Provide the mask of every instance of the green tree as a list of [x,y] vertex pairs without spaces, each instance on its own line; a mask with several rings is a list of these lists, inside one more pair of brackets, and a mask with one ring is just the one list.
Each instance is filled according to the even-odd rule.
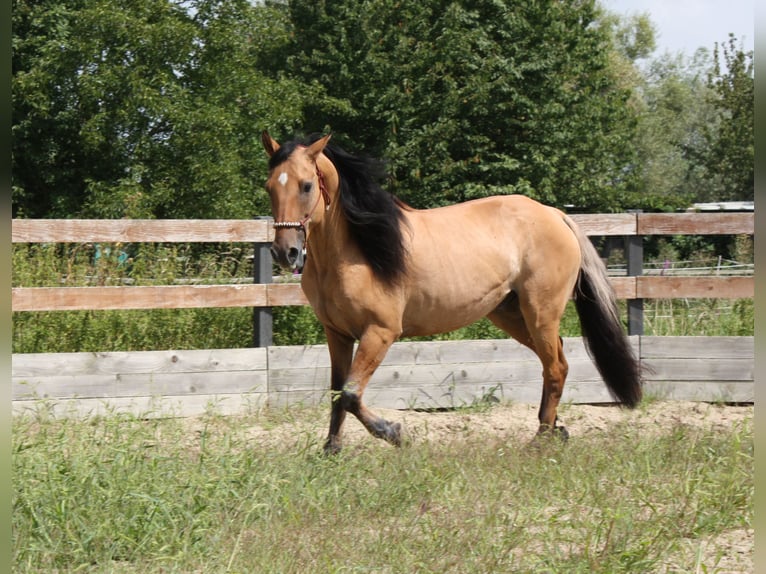
[[290,72],[310,85],[321,85],[322,95],[306,108],[306,124],[311,130],[333,129],[345,141],[389,159],[393,191],[420,208],[498,193],[523,193],[555,205],[573,204],[589,210],[620,209],[625,167],[632,158],[633,111],[626,105],[632,91],[621,84],[610,61],[614,43],[607,29],[597,24],[602,13],[594,1],[582,0],[514,3],[485,0],[396,0],[323,2],[292,0],[289,9],[296,33]]
[[257,199],[265,164],[258,133],[266,126],[294,124],[300,122],[302,93],[297,84],[265,71],[288,38],[287,23],[280,10],[242,0],[193,0],[183,3],[166,0],[15,0],[13,14],[13,216],[42,217],[248,217],[266,208]]
[[705,79],[710,65],[710,53],[700,48],[690,60],[682,54],[665,54],[646,63],[640,82],[639,122],[635,142],[637,161],[630,195],[635,206],[647,210],[671,211],[685,207],[697,200],[701,189],[707,185],[705,174],[699,159],[707,147],[705,134],[715,122],[714,110],[709,101],[710,92]]
[[703,159],[706,175],[711,184],[699,199],[703,201],[754,201],[754,78],[753,51],[745,52],[738,46],[734,36],[730,34],[728,44],[715,45],[713,66],[708,78],[708,85],[711,91],[710,100],[716,111],[718,122],[707,134],[708,147]]

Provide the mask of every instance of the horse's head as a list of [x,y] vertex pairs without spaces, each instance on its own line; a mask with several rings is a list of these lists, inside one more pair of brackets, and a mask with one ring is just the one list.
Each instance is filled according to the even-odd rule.
[[316,165],[331,136],[329,134],[306,146],[291,142],[282,147],[265,130],[262,134],[263,146],[270,157],[269,166],[269,174],[265,186],[270,198],[275,230],[275,237],[271,250],[273,257],[281,266],[293,269],[302,269],[304,261],[304,250],[310,223],[320,222],[330,199],[322,172]]

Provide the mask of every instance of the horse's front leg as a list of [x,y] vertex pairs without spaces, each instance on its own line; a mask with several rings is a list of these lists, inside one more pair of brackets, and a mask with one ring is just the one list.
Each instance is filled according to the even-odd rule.
[[346,416],[346,410],[343,405],[342,394],[352,362],[354,340],[329,329],[325,328],[331,361],[331,409],[330,426],[327,439],[324,446],[324,451],[329,454],[335,454],[341,450],[341,436],[342,426]]
[[371,377],[384,358],[388,350],[399,334],[382,327],[370,326],[360,339],[359,346],[354,357],[349,375],[341,393],[341,401],[343,409],[354,414],[370,433],[374,436],[397,446],[401,445],[401,424],[388,421],[376,415],[364,405],[362,398],[365,389]]

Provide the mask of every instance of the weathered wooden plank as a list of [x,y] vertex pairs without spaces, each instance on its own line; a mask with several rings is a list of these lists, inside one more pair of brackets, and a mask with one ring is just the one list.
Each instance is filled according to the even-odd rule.
[[704,402],[727,402],[750,403],[755,401],[754,390],[755,386],[752,381],[741,382],[737,381],[729,382],[693,381],[686,380],[682,381],[668,380],[666,381],[648,381],[644,387],[645,396],[663,400],[699,401]]
[[[130,219],[108,220],[54,219],[12,219],[12,243],[60,242],[65,243],[108,242],[272,242],[274,234],[270,219],[248,220],[201,219],[187,220],[152,220]],[[610,235],[743,234],[754,234],[754,213],[624,213],[619,214],[572,214],[571,216],[587,234],[597,236]]]
[[[433,365],[402,365],[382,366],[376,371],[367,387],[368,391],[374,389],[391,388],[414,389],[439,388],[445,392],[459,387],[477,385],[533,384],[537,389],[538,400],[542,389],[541,365],[536,361],[514,361],[505,363],[490,363],[483,365],[478,363]],[[323,391],[329,389],[330,371],[328,367],[314,369],[302,368],[273,370],[269,372],[269,391],[279,393],[313,391]],[[570,362],[570,373],[567,384],[586,382],[596,382],[603,384],[595,367],[589,360]]]
[[531,381],[537,384],[539,393],[541,389],[541,368],[539,362],[531,360],[523,360],[506,363],[480,363],[425,365],[410,365],[382,366],[377,369],[370,382],[370,388],[375,387],[392,386],[402,388],[439,388],[446,391],[466,385],[486,384],[493,385],[504,383],[525,383]]
[[240,285],[196,285],[164,286],[112,287],[23,288],[12,288],[12,311],[41,311],[52,310],[65,311],[80,310],[161,309],[215,307],[259,307],[268,305],[267,286],[262,284],[244,284]]
[[12,374],[16,378],[58,375],[68,373],[76,373],[84,375],[146,373],[208,372],[217,370],[226,371],[242,371],[263,370],[267,369],[267,348],[249,348],[243,349],[174,350],[162,351],[77,353],[66,353],[12,354]]
[[636,298],[654,299],[663,298],[718,298],[725,299],[750,298],[754,296],[755,283],[753,277],[696,277],[664,276],[643,276],[637,278],[636,293]]
[[638,217],[637,234],[642,235],[705,235],[754,234],[754,213],[641,213]]
[[[534,358],[534,353],[514,340],[498,340],[466,341],[447,341],[413,342],[405,341],[394,343],[384,359],[383,364],[439,364],[445,362],[493,362],[509,360],[518,357],[526,358],[530,357]],[[269,364],[271,369],[328,367],[330,365],[329,352],[326,345],[302,346],[301,347],[291,346],[282,347],[276,346],[269,348]]]
[[615,294],[618,299],[637,299],[637,277],[610,277],[609,280],[613,287]]
[[[414,387],[380,386],[369,386],[365,394],[365,403],[372,408],[387,408],[405,410],[417,409],[456,408],[473,405],[489,400],[535,405],[539,403],[541,390],[540,383],[522,382],[520,383],[500,383],[496,384],[480,383],[465,384],[451,388],[435,386]],[[566,386],[562,400],[564,403],[613,404],[613,400],[602,383],[593,381],[579,381]],[[269,405],[283,407],[298,404],[308,405],[329,404],[329,391],[325,389],[305,389],[298,391],[285,391],[269,393]]]
[[257,243],[273,241],[274,234],[271,220],[151,220],[129,219],[107,220],[55,219],[12,219],[12,243],[46,243],[129,242],[241,242]]
[[694,360],[687,358],[653,358],[642,361],[647,368],[643,378],[648,381],[676,380],[681,381],[710,381],[714,382],[737,381],[754,381],[754,359],[730,359]]
[[330,361],[327,345],[306,345],[304,346],[272,346],[267,348],[268,356],[268,364],[270,370],[276,370],[288,368],[309,368],[330,367]]
[[26,400],[38,398],[43,399],[50,398],[99,397],[120,396],[114,391],[118,385],[118,374],[85,375],[81,374],[60,374],[34,377],[12,377],[12,400]]
[[385,408],[405,410],[420,409],[449,409],[465,407],[481,403],[487,400],[497,400],[503,402],[531,403],[539,401],[540,387],[527,383],[521,384],[489,385],[469,384],[449,389],[431,386],[426,387],[412,388],[388,387],[384,388],[371,388],[366,395],[366,401],[369,406],[375,408]]
[[[135,287],[114,286],[102,287],[60,287],[12,288],[12,308],[13,312],[40,311],[112,310],[235,307],[261,307],[307,305],[308,301],[298,283],[281,284],[268,284],[139,286]],[[692,277],[670,276],[643,276],[639,277],[611,277],[611,282],[619,299],[652,298],[751,298],[754,293],[754,277]]]
[[383,361],[382,365],[426,365],[486,363],[504,362],[510,360],[535,360],[535,355],[528,349],[514,340],[508,339],[498,339],[494,340],[463,340],[420,342],[403,341],[394,343]]
[[269,370],[269,393],[276,393],[295,392],[310,391],[322,391],[329,390],[330,386],[330,367],[319,367],[314,369],[310,368],[284,369]]
[[619,214],[570,214],[570,216],[587,235],[601,236],[602,235],[635,235],[637,228],[637,214],[631,213],[623,213]]
[[147,373],[87,375],[53,375],[33,377],[12,377],[12,395],[14,400],[36,398],[112,398],[150,396],[160,395],[165,396],[226,394],[239,393],[267,393],[267,371],[228,371],[216,371],[200,373]]
[[[409,388],[385,387],[370,387],[365,396],[365,402],[370,408],[415,409],[456,408],[475,404],[492,392],[497,392],[496,388],[489,389],[472,385],[465,385],[448,391],[437,387]],[[284,407],[292,405],[316,405],[324,403],[329,406],[329,390],[312,390],[307,390],[275,392],[269,395],[269,405],[275,407]],[[528,386],[517,385],[513,390],[508,390],[501,400],[512,400],[518,402],[527,402],[534,395],[539,399],[539,388],[533,389]]]
[[239,284],[235,285],[190,285],[115,287],[64,287],[12,288],[12,311],[56,311],[101,310],[157,309],[227,307],[261,307],[302,304],[305,299],[299,284]]
[[309,303],[299,283],[285,283],[283,284],[275,283],[268,285],[267,294],[268,306],[299,306],[308,305]]
[[754,338],[745,336],[716,337],[696,336],[642,336],[640,344],[640,356],[642,360],[648,360],[662,358],[688,359],[694,361],[709,361],[719,359],[754,359]]
[[514,358],[535,357],[530,351],[515,341],[500,339],[496,340],[470,341],[433,341],[429,343],[405,341],[394,343],[383,361],[383,365],[438,365],[448,363],[479,363],[498,362]]
[[[381,366],[394,365],[422,365],[454,363],[458,364],[471,363],[508,362],[519,360],[530,360],[537,363],[537,359],[532,351],[514,340],[510,339],[437,341],[421,342],[403,341],[392,344]],[[269,347],[269,368],[273,370],[326,367],[330,366],[329,353],[325,344],[311,346],[277,346]],[[590,359],[582,340],[578,337],[563,337],[564,351],[569,361],[575,361],[579,358]],[[639,337],[634,336],[629,339],[637,354]]]
[[[134,399],[146,405],[154,393],[184,403],[187,397],[246,394],[263,404],[283,406],[329,400],[329,355],[325,345],[301,347],[275,347],[264,349],[161,351],[134,353],[87,353],[12,355],[14,409],[31,404],[27,398],[36,395],[75,404],[75,394],[84,402],[83,410],[115,399],[120,405]],[[536,356],[513,340],[397,342],[370,382],[365,397],[368,405],[391,408],[450,408],[470,404],[487,396],[537,405],[541,391],[541,368]],[[649,397],[663,389],[670,399],[748,402],[752,400],[754,339],[750,337],[633,337],[629,339],[647,367],[645,391]],[[571,367],[562,400],[566,402],[609,403],[613,402],[580,338],[565,338],[564,345]],[[197,399],[195,412],[204,412]]]
[[102,399],[96,398],[82,399],[21,400],[12,402],[12,413],[17,416],[35,415],[42,412],[55,417],[70,417],[85,418],[110,415],[116,413],[123,413],[146,419],[174,417],[191,417],[211,413],[226,415],[248,414],[259,410],[266,406],[266,395],[259,393],[248,394],[237,393],[233,394],[198,395],[175,397],[138,397]]

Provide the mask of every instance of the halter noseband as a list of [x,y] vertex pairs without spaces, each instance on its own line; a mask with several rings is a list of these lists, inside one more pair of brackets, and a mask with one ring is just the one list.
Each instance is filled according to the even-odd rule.
[[326,186],[323,174],[317,164],[316,169],[316,173],[318,178],[320,194],[311,210],[306,214],[304,218],[299,221],[288,221],[274,222],[273,227],[276,229],[287,229],[291,228],[298,229],[302,229],[306,233],[306,225],[311,219],[311,214],[315,211],[318,206],[320,201],[324,200],[325,206],[325,210],[329,209],[331,201]]

